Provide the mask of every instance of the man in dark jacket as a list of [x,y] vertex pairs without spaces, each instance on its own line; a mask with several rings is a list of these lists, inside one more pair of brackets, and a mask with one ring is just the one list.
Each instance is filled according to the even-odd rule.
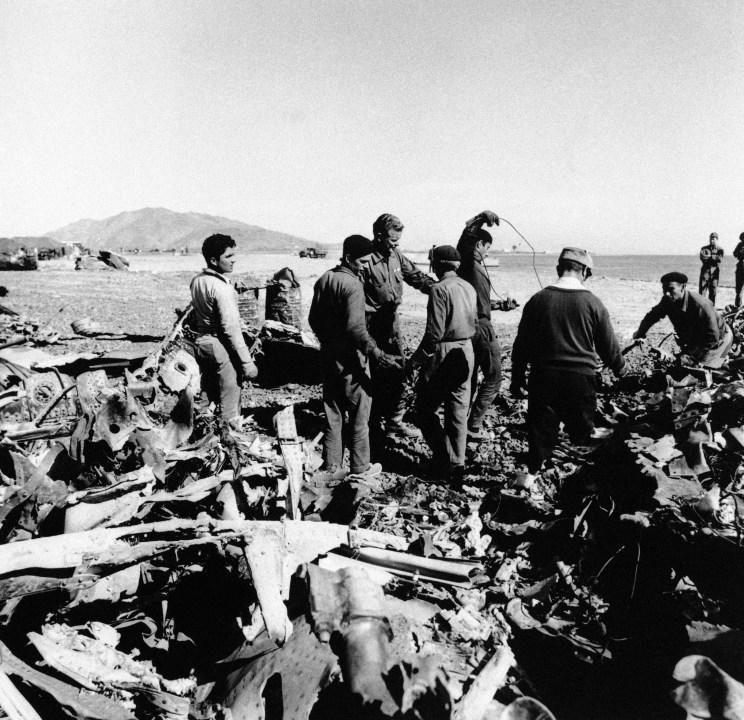
[[601,301],[582,284],[591,274],[592,258],[584,249],[564,248],[560,255],[557,267],[558,281],[533,295],[525,306],[512,352],[512,370],[511,393],[521,398],[526,369],[530,365],[527,418],[529,447],[527,485],[534,481],[535,475],[551,456],[556,443],[561,421],[573,442],[587,442],[594,430],[598,362],[599,358],[618,375],[624,371],[624,363],[607,310]]
[[[472,441],[485,438],[481,425],[486,412],[491,406],[498,392],[501,379],[501,349],[491,321],[491,281],[485,265],[485,261],[492,244],[492,238],[489,232],[482,227],[485,223],[489,226],[499,224],[499,217],[491,211],[484,211],[467,222],[457,246],[461,259],[458,275],[472,285],[476,292],[477,302],[477,318],[476,333],[473,339],[475,362],[471,388],[473,399],[468,420],[468,436]],[[483,376],[479,386],[477,382],[479,369]]]
[[[415,264],[400,251],[399,244],[404,226],[398,217],[386,212],[375,220],[373,226],[374,250],[364,272],[364,291],[367,308],[367,324],[370,335],[384,352],[397,356],[403,356],[403,345],[400,335],[398,309],[403,297],[403,282],[427,294],[434,280],[416,268]],[[382,445],[384,431],[410,436],[418,434],[403,422],[405,407],[403,402],[404,382],[403,372],[395,368],[375,367],[372,372],[373,402],[371,417],[371,429]]]
[[400,367],[400,359],[385,353],[368,333],[366,326],[364,290],[360,277],[365,266],[369,263],[374,249],[370,240],[359,235],[353,235],[344,239],[341,264],[325,273],[316,282],[309,315],[309,324],[320,341],[324,371],[323,400],[327,423],[324,436],[323,458],[325,471],[335,472],[341,468],[343,457],[344,414],[348,415],[350,464],[351,474],[364,477],[380,473],[381,465],[370,463],[369,431],[370,391],[369,357],[385,368]]
[[744,232],[739,235],[739,241],[734,250],[733,254],[736,260],[735,277],[735,307],[741,307],[744,293]]
[[670,272],[661,277],[663,296],[660,302],[645,315],[633,337],[641,340],[653,325],[664,317],[668,317],[677,335],[682,354],[680,360],[684,365],[696,364],[712,368],[720,368],[725,361],[733,343],[733,334],[724,319],[716,311],[711,301],[687,289],[687,276],[679,272]]
[[720,266],[724,253],[723,249],[718,246],[718,234],[714,232],[710,234],[709,243],[701,248],[699,255],[702,264],[701,267],[699,283],[699,294],[703,296],[707,293],[710,300],[715,307],[716,297],[720,271]]
[[[427,309],[427,322],[424,336],[409,365],[409,371],[418,366],[421,370],[416,390],[417,422],[432,452],[432,474],[443,479],[459,479],[464,473],[467,416],[474,359],[472,340],[477,316],[475,292],[471,285],[456,275],[461,260],[458,252],[453,246],[445,245],[434,249],[432,255],[433,270],[440,281],[431,286]],[[444,428],[436,411],[444,403]]]

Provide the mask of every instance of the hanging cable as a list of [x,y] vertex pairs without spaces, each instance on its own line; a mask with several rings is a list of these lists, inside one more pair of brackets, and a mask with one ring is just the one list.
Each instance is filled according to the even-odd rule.
[[505,223],[511,227],[514,231],[525,243],[531,251],[532,259],[532,267],[538,283],[538,284],[542,290],[542,286],[536,266],[536,251],[532,245],[512,223],[503,217],[499,216],[500,223]]

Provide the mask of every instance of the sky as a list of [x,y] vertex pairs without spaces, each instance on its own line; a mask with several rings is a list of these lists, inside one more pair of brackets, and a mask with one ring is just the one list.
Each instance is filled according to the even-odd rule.
[[[0,236],[42,234],[83,218],[99,219],[148,206],[215,214],[333,244],[354,233],[370,234],[372,221],[383,212],[396,213],[406,226],[402,245],[414,250],[456,240],[466,219],[489,208],[514,224],[538,250],[555,250],[568,243],[600,253],[695,253],[714,230],[729,252],[744,229],[744,3],[739,0],[546,0],[542,1],[244,0],[0,0]],[[520,238],[506,225],[493,231],[495,247],[509,247]]]

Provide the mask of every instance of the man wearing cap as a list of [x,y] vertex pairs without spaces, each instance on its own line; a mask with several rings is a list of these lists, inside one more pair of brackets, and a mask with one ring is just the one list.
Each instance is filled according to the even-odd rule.
[[[474,371],[471,386],[472,401],[467,427],[468,435],[471,440],[479,440],[485,437],[481,426],[486,412],[491,406],[498,392],[501,379],[501,349],[491,321],[491,284],[485,261],[492,244],[492,236],[482,225],[499,225],[499,217],[493,211],[484,211],[467,222],[457,246],[461,259],[458,275],[472,285],[476,292],[477,302],[477,316],[476,333],[473,339],[475,359]],[[483,376],[479,386],[477,382],[479,369]]]
[[190,286],[193,307],[191,325],[197,336],[194,345],[196,358],[202,373],[202,387],[209,400],[218,405],[221,419],[232,429],[239,429],[241,424],[241,386],[243,378],[256,378],[257,370],[243,337],[236,292],[226,275],[233,273],[236,244],[232,237],[222,234],[214,234],[204,240],[201,251],[208,267],[192,279]]
[[359,235],[351,235],[344,240],[341,263],[321,276],[314,286],[314,293],[309,314],[309,323],[320,342],[324,370],[323,399],[327,423],[324,435],[323,457],[325,470],[335,472],[341,469],[343,458],[344,414],[348,415],[348,430],[351,473],[357,476],[372,476],[380,473],[381,465],[370,463],[369,429],[370,395],[369,357],[383,367],[400,367],[400,359],[387,354],[380,349],[366,328],[365,301],[361,276],[374,250],[371,240]]
[[710,234],[709,243],[701,248],[699,256],[702,264],[700,273],[699,284],[699,294],[703,296],[707,293],[711,302],[715,305],[720,270],[720,266],[724,253],[723,249],[718,246],[718,234],[714,232]]
[[683,364],[696,364],[712,368],[720,368],[725,361],[732,346],[733,336],[730,328],[709,300],[687,289],[687,276],[679,272],[670,272],[661,277],[663,297],[660,302],[645,315],[633,337],[641,340],[653,325],[664,317],[668,317],[673,327],[683,354],[680,359]]
[[[404,226],[397,216],[387,213],[378,217],[373,224],[373,235],[374,251],[364,273],[364,290],[367,309],[367,325],[370,334],[383,351],[398,356],[403,356],[403,346],[400,335],[398,309],[402,299],[404,282],[426,294],[435,281],[416,268],[415,264],[400,251],[399,244]],[[397,433],[409,436],[418,434],[403,422],[405,407],[403,400],[404,378],[402,370],[377,367],[372,372],[373,402],[371,414],[371,426],[378,442],[372,444],[382,444],[382,434],[385,429],[388,434]]]
[[[472,341],[477,318],[476,293],[472,286],[456,274],[461,260],[458,252],[453,246],[445,245],[434,248],[432,252],[433,271],[439,280],[430,289],[427,311],[427,323],[423,337],[409,364],[409,372],[418,365],[421,369],[417,386],[416,412],[418,425],[432,452],[432,474],[443,479],[460,479],[464,473],[467,417],[474,360]],[[437,411],[444,403],[444,427],[440,422]]]
[[737,308],[742,306],[742,297],[744,293],[744,232],[739,235],[739,241],[734,250],[733,254],[737,261],[735,271],[735,305]]
[[527,420],[528,438],[527,486],[534,481],[545,460],[549,459],[557,441],[559,425],[562,421],[573,442],[587,442],[593,433],[596,402],[597,374],[600,360],[618,375],[624,371],[624,363],[605,304],[582,284],[590,276],[593,263],[590,254],[583,249],[568,247],[561,252],[557,265],[558,281],[535,294],[525,305],[512,352],[511,393],[521,398],[526,369],[530,365]]

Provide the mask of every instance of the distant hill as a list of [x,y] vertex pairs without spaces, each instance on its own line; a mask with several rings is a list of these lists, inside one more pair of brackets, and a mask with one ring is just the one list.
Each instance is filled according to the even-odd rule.
[[145,208],[140,210],[124,212],[102,220],[83,219],[46,234],[63,243],[78,242],[94,250],[102,248],[129,251],[136,249],[143,251],[187,248],[192,252],[198,252],[204,239],[210,234],[221,233],[231,235],[236,241],[240,250],[286,252],[293,252],[305,247],[320,246],[302,238],[230,219],[193,212],[181,213],[162,208]]

